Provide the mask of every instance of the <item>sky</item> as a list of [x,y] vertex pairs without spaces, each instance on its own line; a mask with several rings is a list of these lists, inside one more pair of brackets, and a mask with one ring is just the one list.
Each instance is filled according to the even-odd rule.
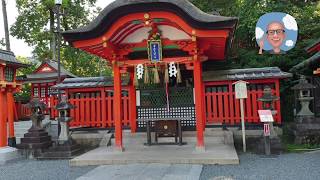
[[[10,35],[10,39],[11,51],[13,51],[17,57],[18,56],[31,57],[32,55],[32,47],[30,47],[22,40],[17,39],[15,38]],[[9,27],[9,29],[14,22],[15,22],[18,15],[18,11],[16,7],[16,1],[14,0],[6,0],[7,4],[7,12]],[[4,27],[3,20],[2,3],[0,3],[0,8],[1,6],[0,13],[0,39],[5,38]],[[97,0],[96,6],[99,7],[104,8],[109,4],[115,0]]]

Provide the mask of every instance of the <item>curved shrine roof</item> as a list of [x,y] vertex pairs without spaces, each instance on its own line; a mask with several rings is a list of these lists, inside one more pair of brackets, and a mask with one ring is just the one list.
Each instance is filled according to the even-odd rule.
[[70,42],[92,38],[94,38],[103,35],[112,25],[115,22],[120,18],[126,15],[131,13],[135,13],[153,11],[161,11],[172,12],[178,15],[184,19],[188,24],[195,28],[212,30],[219,29],[234,29],[238,21],[238,18],[232,17],[227,17],[216,15],[208,14],[202,11],[187,0],[116,0],[105,8],[91,23],[86,26],[80,27],[80,28],[63,32],[63,35],[66,40]]

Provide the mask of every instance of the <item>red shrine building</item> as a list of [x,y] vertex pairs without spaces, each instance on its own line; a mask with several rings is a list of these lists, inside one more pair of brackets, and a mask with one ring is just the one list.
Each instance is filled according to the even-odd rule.
[[16,83],[16,73],[17,69],[23,67],[27,67],[27,65],[19,62],[15,57],[15,55],[10,51],[0,50],[0,110],[0,147],[8,146],[15,146],[14,122],[14,118],[15,114],[14,109],[14,98],[13,94],[21,89],[21,84]]
[[[149,118],[192,117],[182,122],[183,129],[190,127],[197,131],[197,149],[205,148],[204,135],[205,127],[217,124],[223,124],[236,125],[240,124],[240,114],[239,101],[235,99],[233,83],[238,80],[245,80],[250,83],[248,97],[245,101],[245,119],[246,123],[260,124],[257,110],[262,108],[262,103],[256,100],[262,96],[263,87],[267,85],[271,87],[274,94],[279,96],[279,80],[291,76],[275,67],[251,69],[241,69],[225,70],[221,64],[226,63],[228,58],[228,53],[233,41],[238,18],[207,14],[200,10],[187,0],[117,0],[105,8],[89,25],[73,30],[63,32],[63,37],[72,46],[105,59],[113,70],[113,79],[90,78],[78,79],[67,79],[55,87],[65,90],[71,103],[78,107],[70,113],[75,119],[72,125],[79,127],[109,127],[115,129],[115,146],[119,149],[123,149],[123,128],[129,127],[133,133],[141,128],[145,127],[145,123],[137,121],[137,119]],[[275,106],[277,112],[276,123],[281,124],[280,102],[278,101]],[[120,79],[123,77],[129,78],[127,83]]]
[[[30,83],[31,85],[31,98],[38,98],[42,101],[48,105],[49,105],[49,96],[54,93],[54,91],[51,87],[57,84],[58,78],[58,63],[54,61],[50,60],[45,60],[47,61],[42,62],[40,66],[33,72],[30,74],[26,75],[26,78],[22,79],[23,83]],[[61,80],[62,80],[66,78],[70,78],[77,77],[68,71],[62,66],[61,67]]]

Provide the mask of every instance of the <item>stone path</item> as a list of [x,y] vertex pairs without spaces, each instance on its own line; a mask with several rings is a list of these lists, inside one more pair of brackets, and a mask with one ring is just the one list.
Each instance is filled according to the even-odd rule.
[[108,179],[117,180],[198,180],[200,177],[202,169],[202,165],[190,165],[182,164],[178,165],[162,164],[131,164],[129,165],[108,165],[100,166],[92,170],[86,174],[78,178],[77,180],[92,180],[90,179],[99,180],[104,180]]

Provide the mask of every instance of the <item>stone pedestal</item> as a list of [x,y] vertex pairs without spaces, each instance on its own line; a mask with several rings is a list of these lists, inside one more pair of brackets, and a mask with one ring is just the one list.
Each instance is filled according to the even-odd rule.
[[20,149],[24,149],[24,153],[28,156],[27,157],[31,159],[36,157],[40,156],[44,149],[45,149],[49,148],[52,144],[51,138],[45,130],[41,128],[32,128],[27,131],[29,132],[24,135],[24,138],[21,138],[21,144],[17,144],[17,148]]
[[69,127],[68,123],[72,120],[72,117],[70,117],[70,110],[74,108],[75,108],[72,104],[68,103],[67,98],[63,96],[60,103],[56,106],[56,108],[59,112],[59,116],[57,119],[59,123],[60,121],[61,127],[61,129],[57,144],[53,147],[44,152],[41,157],[38,158],[41,159],[71,159],[83,152],[83,151],[80,145],[75,143],[72,139],[69,132]]
[[292,126],[293,132],[295,136],[295,143],[298,144],[316,144],[320,142],[320,118],[316,118],[313,116],[305,116],[303,117],[299,116],[295,118],[296,123]]
[[58,144],[44,151],[41,156],[38,157],[38,159],[72,159],[76,156],[77,156],[84,152],[83,151],[82,147],[78,144],[73,141],[74,140],[69,140],[69,141],[63,144]]
[[[282,144],[281,139],[277,136],[270,136],[270,146],[271,154],[281,154],[284,150],[284,148]],[[258,154],[265,154],[265,142],[264,138],[263,134],[259,140],[256,145],[257,145],[256,152]]]

